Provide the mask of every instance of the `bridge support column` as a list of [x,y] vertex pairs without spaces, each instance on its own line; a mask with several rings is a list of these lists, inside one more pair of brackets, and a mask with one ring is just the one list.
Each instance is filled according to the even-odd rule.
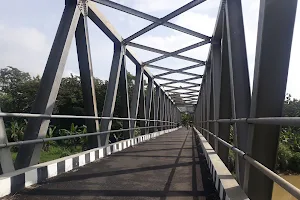
[[[139,102],[138,113],[138,118],[140,119],[144,119],[144,120],[148,118],[146,118],[145,107],[145,93],[144,89],[145,91],[144,82],[144,75],[142,75],[141,81]],[[146,127],[147,122],[145,121],[139,121],[140,127]],[[147,133],[146,129],[141,129],[141,134],[144,135]]]
[[[222,47],[221,45],[222,50],[221,61],[221,71],[220,96],[219,117],[219,119],[229,119],[232,117],[231,112],[232,112],[231,105],[231,99],[230,80],[229,61],[228,54],[227,31],[226,26],[225,15],[224,13],[223,21],[222,42]],[[230,124],[228,123],[219,123],[219,129],[218,136],[224,140],[228,142],[229,142],[230,132]],[[218,143],[218,154],[224,163],[228,166],[228,155],[229,151],[228,147],[220,143]]]
[[[146,119],[149,120],[150,120],[151,116],[151,112],[153,108],[152,107],[152,103],[153,95],[152,97],[153,91],[153,80],[152,78],[148,78],[147,94],[146,99]],[[149,127],[151,123],[149,122],[151,121],[146,121],[146,126]],[[146,130],[146,134],[148,134],[150,131],[150,129],[144,129]]]
[[[144,69],[139,65],[136,65],[136,69],[135,84],[133,93],[132,98],[130,109],[130,114],[131,118],[132,118],[136,119],[137,117],[139,105],[140,92],[141,88],[141,83],[143,79],[143,73]],[[131,128],[135,128],[136,124],[136,123],[135,119],[134,121],[131,121]],[[131,130],[130,133],[130,137],[133,138],[134,136],[134,130]]]
[[[85,114],[91,116],[99,117],[98,116],[97,103],[96,99],[94,83],[94,79],[92,65],[89,39],[86,15],[81,15],[79,20],[75,34],[76,40],[77,54],[80,72],[81,83],[83,98]],[[99,121],[95,120],[87,119],[86,122],[88,132],[99,132]],[[100,143],[100,136],[88,136],[88,148],[90,149],[98,147]]]
[[[31,113],[47,114],[51,115],[53,110],[55,101],[57,96],[63,73],[67,57],[80,15],[80,11],[76,1],[66,1],[66,5],[55,37],[45,68],[40,84],[40,86],[34,103],[32,107]],[[20,146],[15,163],[16,169],[27,167],[38,163],[40,158],[41,149],[43,144],[31,144]],[[28,140],[46,137],[47,132],[50,121],[49,119],[31,118],[28,121],[27,127],[24,134],[24,140]]]
[[[159,110],[160,94],[160,89],[158,85],[156,85],[155,89],[154,104],[154,120],[159,120]],[[155,121],[154,122],[154,126],[158,126],[159,124],[159,122]],[[156,131],[160,130],[156,127],[156,128],[153,129]]]
[[[121,116],[119,117],[126,118],[130,118],[130,111],[129,102],[128,89],[127,72],[126,61],[126,57],[127,56],[123,55],[121,69],[120,75],[119,90],[121,98]],[[130,121],[126,120],[125,119],[122,123],[123,125],[123,129],[127,129],[131,128],[131,126]],[[126,131],[122,134],[124,134],[124,139],[129,139],[130,137],[130,131]]]
[[[219,119],[219,112],[220,98],[221,78],[221,47],[220,40],[216,40],[218,41],[213,41],[212,46],[211,56],[212,60],[211,62],[212,64],[212,74],[213,102],[213,119],[215,120]],[[217,135],[215,136],[219,136],[219,126],[218,122],[215,122],[212,124],[214,127],[213,131]],[[214,148],[217,154],[219,152],[218,150],[219,144],[218,146],[218,141],[215,137],[213,144],[214,142]]]
[[[282,110],[285,97],[286,85],[288,73],[291,47],[297,4],[297,0],[284,1],[280,0],[261,0],[260,7],[258,29],[258,35],[256,53],[253,88],[250,116],[251,118],[270,117],[280,117],[282,114]],[[250,156],[271,170],[275,168],[278,143],[280,130],[280,126],[276,125],[252,124],[249,127],[248,147],[247,152]],[[250,199],[255,200],[270,200],[272,197],[273,181],[264,175],[255,168],[251,166],[247,165],[245,176],[245,181],[244,188]]]
[[[245,118],[249,117],[250,101],[250,89],[248,67],[245,39],[243,19],[241,3],[241,0],[230,0],[226,2],[225,7],[226,25],[228,45],[229,64],[230,74],[231,95],[232,109],[232,118]],[[234,138],[236,146],[240,149],[244,151],[246,150],[247,141],[247,137],[248,123],[235,123],[233,127],[234,127]],[[245,161],[236,155],[236,173],[240,184],[243,185]]]
[[[115,108],[115,104],[118,88],[121,68],[123,57],[125,54],[125,50],[121,43],[115,42],[114,47],[114,51],[111,69],[105,98],[102,115],[104,117],[113,117],[114,109]],[[100,125],[100,131],[107,131],[111,130],[112,120],[110,119],[102,119]],[[110,134],[106,133],[101,135],[100,134],[101,146],[106,146],[109,142],[109,138]]]

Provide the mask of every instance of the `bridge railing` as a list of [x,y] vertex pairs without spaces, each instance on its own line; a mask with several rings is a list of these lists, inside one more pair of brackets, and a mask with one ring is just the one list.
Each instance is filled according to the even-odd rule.
[[[259,170],[262,173],[275,182],[291,194],[298,199],[300,199],[300,189],[299,189],[292,184],[287,181],[271,170],[256,160],[252,158],[243,151],[239,149],[233,145],[219,137],[218,137],[213,133],[203,128],[200,129],[214,138],[220,143],[227,147],[229,149],[230,149],[240,157],[246,161],[252,166]],[[201,132],[194,127],[194,129],[196,133],[200,133]]]
[[[194,123],[197,130],[204,133],[204,135],[224,163],[228,163],[228,157],[229,149],[233,149],[236,154],[235,170],[238,182],[251,200],[268,200],[272,199],[273,181],[277,182],[289,192],[299,198],[299,190],[286,182],[273,172],[275,168],[280,131],[282,126],[300,126],[300,118],[281,117],[284,103],[294,25],[297,5],[297,0],[286,1],[276,0],[261,0],[260,4],[254,73],[252,88],[252,96],[249,78],[249,72],[246,48],[242,6],[240,0],[222,0],[220,7],[203,78],[195,111]],[[233,127],[233,146],[229,143],[231,127]]]
[[134,121],[138,121],[157,122],[162,124],[166,124],[168,125],[139,127],[133,128],[113,130],[99,132],[87,133],[73,135],[61,136],[46,138],[41,138],[21,141],[13,142],[9,142],[0,144],[0,149],[9,147],[16,146],[31,144],[43,143],[51,141],[65,140],[67,139],[84,137],[102,135],[104,134],[117,133],[128,131],[139,130],[143,130],[147,129],[149,133],[150,128],[151,129],[159,130],[169,129],[177,126],[178,123],[173,122],[169,121],[158,120],[140,119],[123,118],[117,117],[98,117],[86,116],[64,115],[49,115],[37,114],[17,113],[0,113],[0,117],[20,117],[33,118],[54,119],[52,118],[61,119],[92,119],[99,120],[104,119],[115,120]]

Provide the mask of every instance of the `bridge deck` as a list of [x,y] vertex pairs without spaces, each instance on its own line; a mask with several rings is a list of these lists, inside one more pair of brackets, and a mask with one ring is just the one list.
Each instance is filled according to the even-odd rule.
[[218,195],[213,186],[206,163],[205,158],[201,153],[197,151],[194,137],[191,132],[183,128],[176,131],[166,134],[155,139],[128,149],[121,151],[99,161],[95,162],[48,180],[41,184],[37,185],[30,189],[26,189],[10,197],[10,199],[86,199],[185,199],[218,199]]

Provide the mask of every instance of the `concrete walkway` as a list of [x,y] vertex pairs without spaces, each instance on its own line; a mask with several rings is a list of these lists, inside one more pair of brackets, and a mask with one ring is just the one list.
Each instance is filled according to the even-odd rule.
[[167,199],[180,199],[184,200],[189,199],[213,200],[218,199],[218,195],[214,188],[206,163],[205,158],[199,149],[197,150],[194,138],[190,130],[183,128],[149,141],[127,149],[95,162],[48,180],[46,182],[24,190],[12,196],[6,197],[6,199],[41,199],[45,200],[68,199],[103,199],[107,200],[116,199],[126,199],[131,200],[158,199],[162,200]]

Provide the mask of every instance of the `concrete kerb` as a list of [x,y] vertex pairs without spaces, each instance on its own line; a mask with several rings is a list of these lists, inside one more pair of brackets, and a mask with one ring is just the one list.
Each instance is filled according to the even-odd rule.
[[16,193],[26,187],[28,187],[41,182],[47,179],[69,171],[100,159],[109,155],[116,152],[121,151],[127,148],[157,137],[162,135],[179,129],[181,127],[170,129],[156,132],[121,141],[102,147],[93,149],[65,157],[32,166],[12,172],[0,175],[0,198],[10,194]]
[[219,157],[211,146],[200,132],[194,129],[196,134],[199,139],[199,142],[205,156],[211,173],[213,178],[213,181],[215,185],[215,187],[219,193],[219,196],[221,200],[249,200],[249,199],[236,180]]

